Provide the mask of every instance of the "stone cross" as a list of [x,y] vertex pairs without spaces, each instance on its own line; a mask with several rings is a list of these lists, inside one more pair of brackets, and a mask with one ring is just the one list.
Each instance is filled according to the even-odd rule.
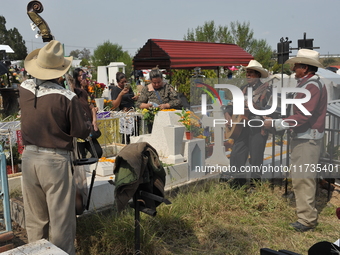
[[207,159],[206,160],[206,164],[209,165],[217,165],[215,164],[224,165],[229,165],[229,160],[226,156],[225,152],[224,139],[225,124],[221,123],[221,121],[217,122],[214,125],[214,119],[225,119],[225,118],[221,109],[220,110],[220,106],[216,100],[213,104],[213,109],[212,113],[214,115],[211,117],[206,116],[208,115],[203,115],[202,119],[202,123],[203,127],[213,127],[214,131],[214,141],[213,152],[211,156]]

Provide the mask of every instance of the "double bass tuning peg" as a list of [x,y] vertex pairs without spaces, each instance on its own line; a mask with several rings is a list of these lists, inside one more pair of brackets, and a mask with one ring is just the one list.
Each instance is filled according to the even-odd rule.
[[31,28],[34,32],[37,27],[35,24],[36,23],[31,22],[33,23],[30,23]]

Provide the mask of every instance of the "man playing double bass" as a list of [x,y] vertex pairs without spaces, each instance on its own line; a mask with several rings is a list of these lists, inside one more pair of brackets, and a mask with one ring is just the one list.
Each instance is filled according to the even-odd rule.
[[74,255],[75,251],[74,243],[76,231],[76,214],[75,197],[76,193],[73,174],[71,167],[71,152],[73,148],[73,137],[87,138],[91,130],[84,111],[76,94],[59,85],[58,79],[66,73],[72,64],[72,57],[64,57],[63,45],[57,41],[53,40],[40,49],[37,49],[28,54],[24,62],[25,69],[35,78],[26,80],[20,85],[21,129],[23,141],[25,147],[22,156],[22,187],[27,235],[30,243],[42,239],[46,239],[69,254]]
[[[241,129],[239,134],[236,138],[234,135],[234,142],[230,156],[230,165],[236,167],[238,173],[235,177],[234,183],[242,186],[247,182],[245,173],[240,173],[240,168],[245,165],[249,156],[249,163],[253,166],[259,166],[263,164],[264,152],[268,135],[268,133],[262,127],[262,117],[253,114],[252,115],[246,105],[245,110],[247,117],[245,120],[245,126],[242,124],[232,124],[235,125],[234,133],[237,129]],[[244,95],[248,97],[247,92],[248,87],[252,87],[253,91],[252,97],[255,108],[260,109],[264,107],[271,95],[268,85],[261,82],[260,78],[268,78],[268,73],[257,60],[251,60],[246,68],[246,72],[247,84],[241,87]],[[231,127],[233,111],[233,105],[229,105],[227,106],[221,106],[227,121],[227,129]],[[251,179],[260,180],[261,176],[261,172],[257,173],[251,173]],[[256,127],[250,127],[247,120],[252,120],[250,125]],[[226,178],[223,175],[222,178]],[[257,120],[259,120],[257,124]]]

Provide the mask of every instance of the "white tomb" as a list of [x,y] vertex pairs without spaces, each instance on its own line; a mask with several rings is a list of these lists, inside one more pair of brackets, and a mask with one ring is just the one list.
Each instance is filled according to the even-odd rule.
[[211,156],[206,160],[207,165],[229,165],[229,160],[226,156],[225,148],[224,144],[224,140],[225,124],[223,123],[218,122],[214,123],[215,118],[216,119],[225,119],[225,118],[221,109],[219,105],[216,101],[213,105],[213,116],[211,117],[204,115],[202,119],[202,123],[204,127],[213,127],[214,129],[214,143],[213,152]]

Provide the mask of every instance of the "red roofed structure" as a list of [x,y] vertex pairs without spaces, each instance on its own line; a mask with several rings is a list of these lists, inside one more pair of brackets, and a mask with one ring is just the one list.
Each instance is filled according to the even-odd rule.
[[146,69],[150,69],[157,66],[161,69],[193,69],[198,66],[202,69],[216,69],[221,66],[223,67],[232,66],[247,65],[250,60],[254,59],[252,55],[248,53],[240,47],[234,44],[188,41],[157,39],[149,39],[146,43],[133,58],[134,70]]

